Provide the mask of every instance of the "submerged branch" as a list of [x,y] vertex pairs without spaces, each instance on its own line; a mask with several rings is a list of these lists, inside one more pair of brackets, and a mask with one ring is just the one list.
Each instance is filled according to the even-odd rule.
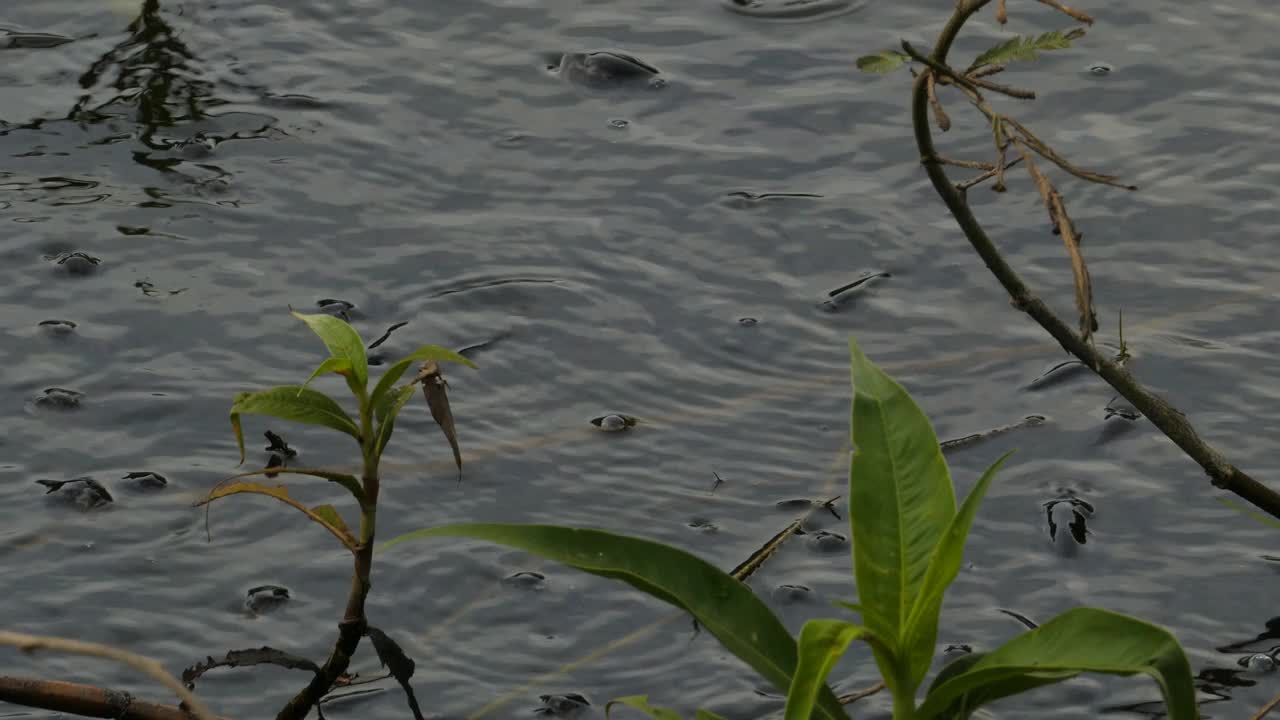
[[[923,73],[914,83],[912,99],[912,121],[916,141],[923,164],[931,182],[975,250],[1011,297],[1014,306],[1026,313],[1060,343],[1062,347],[1091,368],[1188,455],[1202,467],[1216,487],[1232,492],[1273,516],[1280,518],[1280,494],[1231,464],[1220,452],[1202,440],[1182,412],[1145,388],[1125,367],[1104,356],[1036,297],[1005,259],[977,220],[962,193],[952,182],[938,158],[929,122],[929,104],[925,77]],[[923,62],[943,76],[959,77],[944,64],[953,42],[967,20],[991,0],[962,0],[942,30],[932,53]],[[1012,125],[1037,154],[1041,149],[1019,124]],[[904,49],[918,60],[923,57],[904,42]],[[1083,177],[1073,165],[1068,171]],[[1060,4],[1045,2],[1061,9]]]

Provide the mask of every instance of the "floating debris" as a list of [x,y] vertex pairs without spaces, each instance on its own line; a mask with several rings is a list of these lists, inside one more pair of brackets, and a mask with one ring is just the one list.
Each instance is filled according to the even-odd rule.
[[168,486],[168,481],[166,477],[157,473],[149,471],[128,472],[122,479],[135,481],[136,486],[143,489],[160,489]]
[[1074,555],[1078,546],[1086,544],[1089,533],[1087,525],[1095,512],[1094,505],[1070,493],[1041,504],[1045,509],[1050,540],[1061,553],[1068,556]]
[[743,317],[738,319],[738,323],[742,326],[750,327],[759,324],[759,319],[752,317]]
[[1106,76],[1112,73],[1114,69],[1112,65],[1104,62],[1093,62],[1087,68],[1087,72],[1095,76]]
[[507,586],[524,590],[540,591],[546,588],[546,578],[542,573],[531,571],[520,571],[512,574],[502,579],[502,584]]
[[316,304],[321,312],[341,318],[345,321],[350,321],[351,312],[357,309],[353,303],[344,300],[325,298],[318,300]]
[[1269,654],[1263,653],[1258,653],[1238,659],[1238,664],[1246,669],[1250,674],[1268,674],[1274,672],[1277,666],[1277,662],[1275,657]]
[[543,703],[543,707],[535,709],[535,714],[571,717],[580,713],[592,705],[583,695],[576,693],[567,693],[555,695],[541,695],[539,699]]
[[264,436],[270,444],[264,450],[268,452],[278,453],[285,458],[291,459],[297,456],[297,451],[291,448],[285,440],[279,435],[269,429],[264,432]]
[[94,271],[101,263],[101,259],[79,251],[67,253],[61,253],[45,256],[46,260],[53,263],[71,274],[88,274]]
[[791,605],[801,603],[810,599],[812,595],[812,589],[806,586],[797,584],[781,584],[776,587],[772,594],[775,601],[785,605]]
[[611,414],[591,419],[589,422],[605,432],[619,432],[631,429],[638,424],[638,420],[631,416],[616,414]]
[[[285,467],[285,460],[278,454],[273,453],[270,456],[264,469],[281,468]],[[273,478],[277,477],[280,473],[276,472],[266,472],[264,477]]]
[[848,540],[844,535],[824,530],[820,530],[811,534],[808,540],[809,547],[820,552],[831,552],[842,551],[846,549],[848,544]]
[[687,526],[703,534],[716,534],[719,530],[719,526],[710,519],[701,517],[694,517],[688,521]]
[[564,53],[557,64],[548,68],[575,84],[596,89],[605,89],[645,83],[650,87],[659,87],[666,84],[659,77],[659,69],[629,54],[610,51]]
[[1007,425],[998,427],[985,431],[941,442],[940,447],[943,452],[951,451],[973,445],[991,438],[1017,429],[1041,426],[1047,422],[1047,418],[1042,415],[1028,415],[1023,420]]
[[402,327],[408,324],[408,321],[402,321],[392,325],[377,339],[367,346],[367,350],[373,350],[388,340],[393,332]]
[[1088,369],[1079,359],[1073,359],[1058,363],[1048,368],[1027,385],[1027,389],[1039,389],[1060,383]]
[[858,9],[863,3],[853,0],[722,0],[721,4],[730,11],[755,18],[777,20],[815,20],[828,18]]
[[81,405],[85,394],[81,392],[65,388],[51,387],[43,390],[41,394],[30,400],[30,404],[35,408],[45,410],[66,411],[78,409]]
[[251,613],[257,615],[274,611],[286,604],[291,598],[289,590],[283,586],[273,585],[264,585],[250,588],[246,593],[244,604],[245,609]]
[[63,336],[71,334],[78,326],[74,321],[52,319],[39,322],[38,326],[43,328],[49,333],[55,335]]
[[62,481],[42,479],[34,482],[47,488],[45,495],[61,491],[67,487],[67,493],[75,503],[86,509],[90,509],[113,503],[114,499],[108,490],[94,478],[86,476]]
[[873,272],[865,275],[852,282],[832,290],[827,293],[829,299],[823,301],[819,306],[824,312],[837,312],[845,305],[849,304],[858,294],[853,291],[865,286],[868,282],[880,278],[891,278],[892,274],[888,272]]
[[1104,421],[1116,417],[1131,421],[1135,421],[1141,418],[1142,414],[1131,404],[1127,401],[1120,398],[1120,396],[1114,396],[1104,409]]

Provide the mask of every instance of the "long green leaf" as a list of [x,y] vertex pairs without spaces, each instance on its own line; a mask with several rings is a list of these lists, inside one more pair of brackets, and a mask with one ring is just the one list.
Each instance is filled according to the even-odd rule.
[[[956,515],[953,486],[932,425],[904,388],[873,364],[850,339],[852,390],[851,438],[854,449],[850,465],[849,504],[853,560],[860,605],[869,610],[864,616],[865,625],[894,653],[900,653],[909,615],[921,588],[935,547]],[[881,667],[887,678],[890,668]]]
[[1071,47],[1071,41],[1084,36],[1086,30],[1078,28],[1068,32],[1054,31],[1044,33],[1038,36],[1016,36],[985,51],[976,58],[966,72],[970,72],[984,66],[1002,64],[1014,61],[1038,59],[1038,51],[1065,49]]
[[230,419],[243,463],[245,456],[244,441],[240,418],[242,414],[265,415],[302,423],[326,426],[350,435],[359,442],[359,428],[340,406],[325,394],[300,386],[280,386],[257,392],[236,394],[230,410]]
[[978,509],[995,474],[1014,451],[1009,451],[996,460],[984,473],[966,498],[957,514],[935,548],[914,606],[909,618],[902,655],[908,664],[913,689],[919,686],[931,665],[935,649],[939,616],[945,593],[958,574],[963,558],[963,551],[967,536]]
[[347,360],[350,364],[351,380],[361,391],[366,387],[368,380],[367,356],[364,344],[358,334],[350,324],[338,318],[324,314],[304,314],[293,311],[293,315],[307,324],[324,343],[333,357]]
[[911,59],[907,54],[893,50],[888,50],[877,54],[859,57],[856,62],[857,67],[864,72],[881,74],[890,72],[900,67]]
[[[1076,672],[1058,672],[1056,673],[1041,673],[1024,675],[1001,682],[983,686],[959,697],[947,708],[940,713],[939,717],[948,720],[966,720],[980,707],[987,702],[1000,698],[1019,694],[1046,685],[1054,684],[1078,675]],[[967,671],[988,653],[974,652],[960,657],[943,667],[931,683],[929,692]]]
[[826,679],[836,663],[854,640],[866,637],[871,634],[867,628],[840,620],[816,619],[807,622],[802,628],[798,646],[798,664],[788,693],[785,714],[785,720],[810,720],[819,691],[825,686]]
[[374,408],[379,421],[376,437],[376,455],[380,456],[387,445],[392,435],[396,418],[408,401],[414,394],[415,388],[412,384],[407,384],[384,396],[383,402]]
[[371,403],[376,407],[382,398],[399,380],[415,361],[435,360],[453,362],[463,364],[473,369],[477,367],[474,362],[459,353],[437,345],[423,345],[407,356],[395,362],[384,372],[371,396]]
[[1125,615],[1094,608],[1078,608],[1062,614],[1036,628],[1018,636],[996,650],[981,657],[965,670],[933,688],[920,708],[917,717],[923,720],[942,716],[960,700],[968,713],[980,704],[1023,691],[1043,680],[1057,682],[1083,672],[1123,675],[1146,674],[1157,682],[1166,703],[1169,720],[1195,720],[1199,717],[1191,668],[1185,653],[1174,636],[1162,628]]
[[[415,531],[388,541],[379,548],[379,553],[406,541],[438,536],[469,537],[517,548],[600,576],[620,580],[688,612],[727,648],[780,690],[788,691],[797,663],[796,643],[778,619],[748,586],[718,568],[684,551],[656,542],[595,530],[531,524],[455,524]],[[825,686],[819,694],[817,717],[831,720],[847,718],[835,695]]]

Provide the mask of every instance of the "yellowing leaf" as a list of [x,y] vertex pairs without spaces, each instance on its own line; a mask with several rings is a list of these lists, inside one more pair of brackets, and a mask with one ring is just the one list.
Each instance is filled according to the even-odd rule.
[[864,72],[882,74],[891,72],[910,60],[910,56],[896,50],[888,50],[877,54],[860,57],[856,62],[857,67]]
[[268,486],[247,482],[235,482],[216,487],[202,500],[196,503],[197,507],[209,504],[216,500],[238,494],[256,494],[268,496],[295,508],[317,523],[324,527],[353,552],[359,551],[360,543],[352,534],[335,509],[329,505],[323,505],[313,509],[308,507],[289,496],[288,489],[284,486]]

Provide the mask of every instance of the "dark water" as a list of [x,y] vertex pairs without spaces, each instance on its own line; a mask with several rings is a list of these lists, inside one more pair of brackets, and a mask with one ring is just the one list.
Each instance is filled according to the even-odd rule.
[[[0,209],[1,235],[0,569],[6,581],[5,627],[117,644],[159,658],[176,671],[206,655],[265,644],[320,659],[327,650],[348,584],[349,561],[325,533],[265,500],[228,500],[212,509],[212,543],[190,501],[237,467],[226,411],[233,392],[301,380],[319,359],[319,345],[285,310],[340,298],[367,339],[405,320],[382,349],[393,354],[423,342],[474,346],[480,371],[449,374],[467,470],[462,485],[425,406],[409,406],[388,460],[381,537],[448,520],[551,521],[616,529],[679,544],[729,569],[796,515],[784,500],[839,495],[847,462],[847,335],[907,384],[947,438],[1042,416],[1047,420],[950,453],[960,492],[1004,449],[1021,448],[993,488],[946,611],[940,643],[989,648],[1022,629],[1001,607],[1040,621],[1082,603],[1134,613],[1174,629],[1205,679],[1207,717],[1247,717],[1274,692],[1274,675],[1242,676],[1237,660],[1280,639],[1216,651],[1267,631],[1280,535],[1219,506],[1199,470],[1142,420],[1105,419],[1110,390],[1082,373],[1027,387],[1063,355],[1011,307],[927,186],[906,127],[907,77],[867,78],[852,68],[858,54],[931,37],[943,20],[939,2],[828,4],[808,14],[716,2],[297,2],[291,3],[49,0],[0,8]],[[1139,194],[1063,182],[1092,270],[1105,343],[1113,343],[1120,308],[1139,375],[1178,404],[1228,456],[1259,478],[1275,478],[1280,337],[1272,325],[1280,272],[1274,246],[1280,166],[1271,157],[1280,14],[1262,0],[1191,4],[1082,4],[1103,20],[1083,43],[1004,76],[1042,92],[1019,116],[1079,163],[1118,173],[1143,187]],[[491,546],[436,540],[379,557],[369,615],[418,661],[417,694],[438,717],[531,717],[544,695],[583,694],[595,717],[609,698],[640,692],[685,711],[703,705],[736,719],[774,714],[782,702],[708,636],[631,590]],[[1070,314],[1070,269],[1029,184],[1018,175],[1007,197],[971,192],[989,229],[1030,282]],[[847,552],[827,541],[789,543],[752,581],[794,629],[850,595]],[[1086,678],[999,706],[995,717],[1157,717],[1147,681]],[[275,670],[214,670],[199,687],[216,709],[235,718],[271,714],[306,676]],[[4,653],[0,670],[110,684],[163,697],[128,672],[91,661]],[[250,420],[251,464],[265,463],[263,430],[280,431],[308,464],[350,462],[351,450],[314,431]],[[657,71],[592,72],[558,67],[561,55],[604,50],[631,55]],[[329,708],[330,717],[405,717],[400,693],[388,690]],[[985,157],[990,137],[953,101],[949,154]],[[89,510],[69,499],[34,482],[93,476],[115,501]],[[841,692],[871,684],[875,669],[859,651],[832,675]],[[1015,30],[1067,26],[1035,3],[1013,4]],[[958,50],[977,51],[1003,36],[986,15]],[[588,421],[615,412],[640,419],[628,433],[604,434]],[[245,593],[269,584],[290,595],[245,611]],[[331,488],[299,483],[293,493],[310,501],[341,500]],[[828,292],[876,272],[890,272],[826,304]],[[888,712],[882,696],[862,703],[862,717]],[[123,475],[150,471],[168,479],[161,488]]]

